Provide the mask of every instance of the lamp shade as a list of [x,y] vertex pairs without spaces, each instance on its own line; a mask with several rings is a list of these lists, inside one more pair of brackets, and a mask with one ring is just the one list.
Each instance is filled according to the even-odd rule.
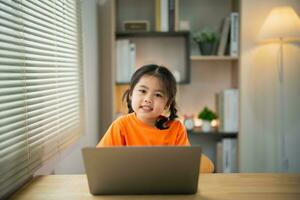
[[281,39],[287,41],[289,41],[300,40],[300,20],[298,16],[294,10],[290,7],[277,7],[273,9],[272,9],[268,16],[267,17],[260,31],[260,35],[259,36],[260,40],[267,41],[275,41]]

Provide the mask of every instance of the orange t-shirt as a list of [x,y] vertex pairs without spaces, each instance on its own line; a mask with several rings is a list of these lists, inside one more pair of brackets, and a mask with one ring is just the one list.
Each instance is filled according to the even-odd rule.
[[[129,114],[122,116],[113,122],[103,137],[97,145],[97,147],[118,146],[159,146],[163,145],[180,146],[190,146],[187,135],[186,129],[180,121],[176,120],[170,122],[168,129],[160,130],[156,127],[152,127],[144,123],[137,118],[134,112]],[[204,155],[202,155],[201,160],[201,172],[213,172],[214,167],[211,161]]]

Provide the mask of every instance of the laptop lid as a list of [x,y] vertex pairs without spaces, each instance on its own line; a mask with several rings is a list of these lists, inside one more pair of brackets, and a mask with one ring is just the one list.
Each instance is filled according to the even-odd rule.
[[132,194],[191,194],[197,192],[201,152],[201,148],[196,146],[144,146],[138,147],[113,147],[91,148],[83,148],[82,151],[90,192],[95,195],[104,194],[116,195],[125,194],[129,195]]

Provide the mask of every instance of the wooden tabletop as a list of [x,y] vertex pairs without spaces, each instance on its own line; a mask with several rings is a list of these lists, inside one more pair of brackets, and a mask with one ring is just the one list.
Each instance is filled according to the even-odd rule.
[[300,200],[300,174],[267,174],[263,173],[259,174],[242,174],[237,173],[233,174],[201,174],[199,180],[199,185],[198,192],[193,195],[146,195],[120,196],[116,195],[112,196],[108,195],[104,196],[94,196],[89,193],[87,179],[85,175],[58,175],[40,176],[36,177],[17,192],[11,199],[34,200],[85,200],[97,199],[106,200],[118,200],[116,199],[133,200],[137,199],[154,200],[160,199],[167,200],[216,200],[242,200],[246,199],[253,200],[264,200],[268,199],[273,200]]

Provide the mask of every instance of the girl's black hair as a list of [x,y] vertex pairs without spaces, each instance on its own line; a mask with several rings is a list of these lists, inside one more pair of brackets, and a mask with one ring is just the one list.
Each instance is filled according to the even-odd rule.
[[178,117],[177,115],[177,111],[175,99],[177,90],[176,83],[176,81],[173,75],[166,67],[153,64],[148,64],[150,65],[145,65],[136,70],[134,74],[132,75],[129,89],[124,92],[123,97],[123,101],[126,100],[128,109],[128,113],[130,113],[134,112],[132,108],[131,101],[131,96],[134,88],[141,78],[142,76],[147,75],[153,76],[159,79],[160,80],[165,92],[167,93],[168,99],[167,105],[169,106],[170,115],[167,117],[160,117],[156,122],[155,126],[160,129],[167,129],[168,127],[167,125],[169,121],[171,121]]

